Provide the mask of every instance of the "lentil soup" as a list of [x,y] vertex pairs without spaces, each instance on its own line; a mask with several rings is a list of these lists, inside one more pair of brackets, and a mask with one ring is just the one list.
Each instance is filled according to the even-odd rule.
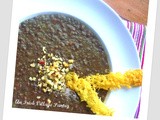
[[[78,95],[72,90],[66,87],[64,78],[65,74],[69,71],[73,71],[81,77],[93,74],[100,73],[107,73],[111,70],[109,62],[109,58],[101,41],[100,38],[92,28],[82,21],[70,15],[59,13],[51,13],[47,14],[41,14],[32,18],[30,18],[20,23],[18,35],[18,39],[15,74],[15,79],[13,97],[13,108],[18,108],[33,109],[44,110],[79,113],[93,114],[91,110],[87,107],[86,103],[81,101]],[[102,90],[97,90],[98,94],[103,102],[105,98],[108,91]],[[49,80],[53,77],[54,81]]]

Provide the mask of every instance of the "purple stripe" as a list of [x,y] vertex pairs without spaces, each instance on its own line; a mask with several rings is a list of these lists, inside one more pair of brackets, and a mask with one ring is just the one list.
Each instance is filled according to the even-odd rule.
[[144,30],[142,27],[144,26],[140,25],[140,29],[141,27],[140,32],[140,36],[138,42],[139,40],[138,47],[138,51],[140,51],[143,38]]
[[140,106],[141,98],[140,98],[136,112],[134,118],[138,118],[140,110]]
[[143,32],[142,25],[139,25],[140,29],[139,30],[139,34],[138,41],[136,42],[138,42],[137,46],[137,50],[140,51],[140,48],[142,40]]
[[[139,35],[138,37],[139,33],[139,26],[135,23],[136,26],[134,39],[135,39],[137,50],[138,50],[138,39]],[[139,52],[140,51],[138,51],[138,52]]]
[[136,27],[136,23],[132,23],[134,24],[133,28],[134,30],[132,36],[135,41],[135,35]]
[[130,29],[129,26],[129,22],[127,20],[127,28]]
[[144,43],[144,47],[143,54],[141,64],[141,69],[143,69],[144,60],[145,54],[145,50],[146,42]]

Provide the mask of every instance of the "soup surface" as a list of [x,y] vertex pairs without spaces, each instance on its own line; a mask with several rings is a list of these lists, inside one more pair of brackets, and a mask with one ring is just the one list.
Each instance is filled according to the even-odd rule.
[[[13,98],[13,102],[12,106],[15,108],[19,108],[34,109],[43,110],[60,111],[67,112],[80,113],[93,114],[91,110],[87,107],[85,102],[81,102],[80,98],[75,92],[68,88],[66,88],[62,91],[58,90],[52,90],[51,92],[47,92],[42,89],[37,85],[37,81],[31,81],[29,77],[36,76],[38,79],[39,74],[36,68],[31,67],[31,64],[35,63],[37,64],[38,59],[43,58],[44,54],[44,49],[47,50],[47,53],[62,59],[65,61],[73,60],[74,61],[70,67],[69,66],[69,71],[73,71],[77,73],[81,77],[93,74],[100,73],[106,73],[110,72],[109,60],[103,45],[98,35],[86,24],[80,20],[72,16],[66,14],[56,13],[50,13],[48,14],[42,14],[26,20],[20,23],[18,37],[17,56],[16,61],[15,78]],[[97,90],[99,96],[103,102],[108,91],[103,90]]]

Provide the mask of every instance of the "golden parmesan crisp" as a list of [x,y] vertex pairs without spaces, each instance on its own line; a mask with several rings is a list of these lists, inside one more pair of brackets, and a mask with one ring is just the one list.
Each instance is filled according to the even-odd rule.
[[121,89],[119,88],[124,87],[131,88],[132,86],[136,87],[137,86],[141,86],[142,84],[142,70],[138,69],[134,70],[129,70],[127,71],[123,74],[119,72],[115,73],[112,72],[108,74],[102,75],[99,74],[88,76],[85,78],[84,79],[90,83],[93,87],[93,88],[100,89],[108,90],[108,89],[112,90],[113,89]]
[[78,78],[77,74],[73,73],[75,72],[71,72],[67,74],[65,78],[66,79],[66,83],[68,87],[77,92],[77,93],[81,99],[81,101],[85,101],[87,103],[87,107],[89,107],[92,111],[94,113],[98,115],[102,115],[111,116],[113,115],[113,110],[109,108],[100,100],[96,91],[94,90],[89,82],[82,78]]
[[112,72],[108,74],[102,75],[99,74],[93,75],[88,76],[84,78],[78,78],[78,76],[76,73],[72,72],[68,73],[65,77],[66,83],[68,87],[77,92],[77,93],[81,99],[81,101],[85,101],[88,105],[87,105],[92,111],[94,113],[98,115],[103,115],[112,116],[113,114],[113,110],[107,107],[99,98],[96,91],[94,90],[99,89],[109,90],[116,89],[121,89],[119,88],[124,87],[131,88],[132,86],[136,87],[137,86],[141,86],[142,84],[142,70],[138,69],[136,70],[129,70],[127,71],[123,74],[119,72],[115,73]]

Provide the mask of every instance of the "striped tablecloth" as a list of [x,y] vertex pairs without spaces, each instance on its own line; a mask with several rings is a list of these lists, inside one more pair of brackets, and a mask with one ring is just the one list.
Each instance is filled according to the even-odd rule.
[[[146,39],[146,26],[142,24],[140,24],[126,20],[123,20],[123,22],[127,29],[128,29],[132,36],[138,52],[139,54],[139,56],[141,64],[141,69],[143,69],[144,57],[145,53]],[[140,109],[140,99],[139,101],[139,105],[137,106],[137,110],[135,114],[135,118],[138,118],[139,113]]]

